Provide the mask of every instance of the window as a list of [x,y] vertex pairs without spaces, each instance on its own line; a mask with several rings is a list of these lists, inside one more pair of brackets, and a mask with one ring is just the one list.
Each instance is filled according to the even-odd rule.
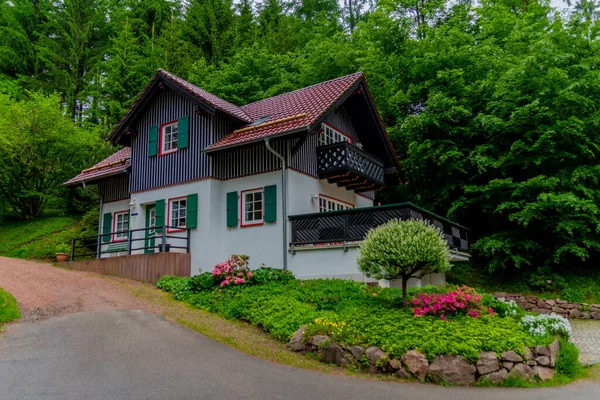
[[147,230],[149,235],[154,235],[156,231],[155,226],[156,228],[156,208],[152,208],[149,212],[149,216],[148,227],[152,229]]
[[242,226],[246,226],[259,225],[263,223],[263,187],[258,189],[254,189],[241,192],[242,210]]
[[169,214],[170,216],[169,225],[171,228],[167,230],[170,232],[186,228],[187,216],[187,197],[181,197],[183,198],[171,199],[169,201]]
[[319,195],[319,212],[326,212],[344,210],[349,209],[353,209],[354,205],[323,195]]
[[352,139],[347,136],[341,132],[326,124],[322,124],[322,131],[319,137],[319,146],[342,142],[344,141],[347,142],[352,143]]
[[113,236],[113,241],[122,241],[127,240],[128,236],[129,226],[129,211],[124,211],[122,212],[114,213],[113,232],[115,232]]
[[171,153],[177,151],[178,147],[178,122],[176,121],[163,125],[161,128],[161,155]]

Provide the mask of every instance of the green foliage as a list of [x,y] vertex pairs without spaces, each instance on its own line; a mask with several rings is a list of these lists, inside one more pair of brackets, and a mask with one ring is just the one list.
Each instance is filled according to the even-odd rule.
[[188,299],[192,291],[191,278],[185,277],[166,275],[161,277],[157,283],[157,287],[167,292],[171,293],[173,297],[177,300],[184,300]]
[[579,350],[574,344],[567,339],[560,339],[560,351],[558,359],[556,363],[556,371],[561,374],[570,378],[576,378],[584,375],[584,370],[579,361]]
[[214,287],[216,283],[212,273],[208,272],[203,273],[192,277],[190,281],[190,288],[193,293],[201,292],[202,291],[209,290]]
[[251,282],[259,284],[265,284],[271,282],[280,282],[284,283],[296,279],[291,271],[285,271],[281,269],[277,269],[268,267],[260,267],[252,272],[252,277]]
[[21,315],[15,299],[11,294],[4,290],[5,289],[0,288],[0,325],[11,321],[19,319]]
[[63,243],[59,244],[58,244],[55,249],[56,253],[60,253],[69,254],[71,249],[69,246]]
[[391,280],[402,278],[403,292],[406,295],[406,283],[410,277],[420,278],[431,273],[444,272],[450,269],[448,245],[439,229],[424,220],[392,220],[370,231],[362,243],[358,260],[359,270],[369,277]]

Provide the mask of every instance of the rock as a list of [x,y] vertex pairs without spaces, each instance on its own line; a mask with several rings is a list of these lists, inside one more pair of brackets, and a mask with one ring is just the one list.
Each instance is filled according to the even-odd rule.
[[581,313],[579,310],[579,309],[574,308],[569,310],[568,314],[570,318],[576,319],[580,318],[581,314]]
[[528,365],[524,364],[516,364],[509,373],[508,376],[510,378],[519,378],[527,380],[531,379],[534,375],[533,371]]
[[427,375],[429,366],[427,360],[425,356],[419,352],[414,350],[410,350],[405,354],[401,357],[403,363],[407,366],[408,370],[416,377],[420,380],[423,381]]
[[377,374],[379,371],[377,367],[370,364],[366,367],[365,372],[369,373],[370,374]]
[[507,361],[509,361],[515,363],[519,363],[523,362],[523,358],[520,355],[513,351],[506,351],[501,354],[502,360]]
[[534,306],[535,305],[530,303],[524,302],[517,302],[517,305],[521,308],[527,310],[529,310],[533,308]]
[[308,343],[315,348],[318,348],[328,341],[330,342],[331,338],[327,336],[323,335],[316,335],[309,339]]
[[545,302],[548,306],[552,307],[556,305],[557,304],[555,300],[546,300]]
[[524,349],[524,360],[528,360],[534,358],[535,356],[535,355],[531,349],[527,346],[525,346]]
[[579,304],[570,303],[566,303],[562,305],[562,308],[569,309],[575,309],[579,310],[580,306]]
[[556,303],[561,305],[563,304],[567,304],[568,302],[564,300],[556,299]]
[[493,294],[493,297],[498,298],[504,298],[506,299],[509,295],[507,293],[503,292],[498,292]]
[[549,366],[550,364],[550,357],[548,356],[540,356],[535,359],[536,363],[542,366]]
[[391,368],[394,372],[402,367],[401,361],[396,358],[393,358],[395,359],[390,360],[389,364],[390,370]]
[[352,355],[357,361],[361,361],[362,357],[365,353],[365,348],[361,346],[351,346],[349,349],[349,351]]
[[541,314],[549,314],[552,312],[551,309],[545,308],[532,308],[532,309],[528,311],[530,311],[534,313]]
[[550,350],[548,346],[544,346],[538,345],[539,346],[535,346],[535,351],[536,355],[541,356],[550,356]]
[[491,383],[495,383],[503,381],[508,377],[508,372],[507,370],[503,368],[496,372],[495,372],[482,376],[479,378],[487,381]]
[[401,366],[396,372],[397,376],[402,379],[407,379],[411,376],[409,374],[403,366]]
[[532,359],[526,362],[527,365],[531,367],[536,366],[537,364],[536,360]]
[[495,352],[481,352],[479,355],[479,359],[477,363],[477,370],[480,375],[485,375],[494,372],[499,371],[500,367],[498,358]]
[[583,311],[582,313],[581,311],[581,315],[580,318],[583,319],[591,319],[591,313],[587,311]]
[[345,366],[349,364],[341,347],[336,343],[332,341],[328,345],[320,347],[319,351],[322,361],[326,363]]
[[560,346],[558,339],[556,339],[548,346],[550,353],[550,367],[554,368],[559,354]]
[[555,370],[554,369],[541,366],[537,366],[534,370],[535,375],[537,376],[544,382],[554,377]]
[[305,337],[304,332],[307,327],[308,326],[302,326],[296,331],[292,337],[289,342],[289,345],[292,351],[297,352],[305,352],[307,347],[305,343],[304,344]]
[[429,374],[431,378],[439,382],[442,381],[452,384],[459,385],[469,385],[475,383],[475,375],[477,368],[468,362],[461,356],[436,356],[434,362],[429,367]]
[[590,314],[592,319],[593,318],[595,320],[600,320],[600,312],[596,311],[592,311]]
[[509,371],[513,368],[514,364],[515,363],[511,362],[506,361],[502,363],[503,368]]
[[377,366],[381,366],[377,364],[387,357],[387,355],[381,348],[373,346],[366,349],[365,353],[366,357],[372,365]]
[[553,312],[560,314],[566,314],[567,312],[566,310],[562,308],[557,306],[553,306],[552,309]]
[[538,308],[551,309],[551,306],[546,303],[545,301],[541,300],[540,300],[536,302]]

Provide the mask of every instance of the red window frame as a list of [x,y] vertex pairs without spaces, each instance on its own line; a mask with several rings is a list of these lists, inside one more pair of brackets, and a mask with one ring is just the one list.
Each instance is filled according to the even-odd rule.
[[163,128],[169,125],[174,125],[178,123],[178,120],[174,120],[164,123],[159,126],[159,156],[161,156],[174,153],[178,151],[178,148],[173,149],[165,152],[163,150]]
[[[353,137],[348,134],[337,127],[327,122],[322,122],[323,125],[325,125],[339,133],[349,139],[349,143],[354,145],[354,141]],[[321,135],[321,133],[318,134]]]
[[[240,227],[242,228],[246,227],[259,226],[264,225],[264,187],[256,187],[258,188],[248,189],[240,191]],[[244,221],[245,214],[244,205],[244,193],[258,191],[260,190],[262,193],[262,222],[254,222],[245,224]]]
[[[125,214],[129,215],[129,210],[124,210],[126,211],[122,211],[114,212],[113,214],[112,233],[113,231],[112,238],[112,243],[116,243],[123,242],[127,241],[129,239],[127,237],[118,239],[116,239],[117,225],[117,216],[120,215]],[[129,226],[128,231],[130,228]]]
[[186,226],[187,224],[187,209],[188,211],[187,204],[187,196],[177,196],[179,197],[169,198],[167,201],[167,233],[173,233],[186,231],[186,228],[170,228],[172,223],[171,216],[171,206],[173,201],[178,200],[186,199]]
[[320,209],[320,200],[321,198],[325,198],[325,199],[350,206],[351,210],[355,208],[355,205],[351,203],[329,196],[323,194],[319,194],[319,205],[318,203],[319,208],[319,212],[321,212]]

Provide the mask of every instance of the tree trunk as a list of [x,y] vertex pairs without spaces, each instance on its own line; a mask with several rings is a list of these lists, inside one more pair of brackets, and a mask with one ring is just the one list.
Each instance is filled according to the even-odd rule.
[[402,293],[403,299],[406,299],[407,295],[407,282],[409,278],[404,276],[400,279],[402,279]]

